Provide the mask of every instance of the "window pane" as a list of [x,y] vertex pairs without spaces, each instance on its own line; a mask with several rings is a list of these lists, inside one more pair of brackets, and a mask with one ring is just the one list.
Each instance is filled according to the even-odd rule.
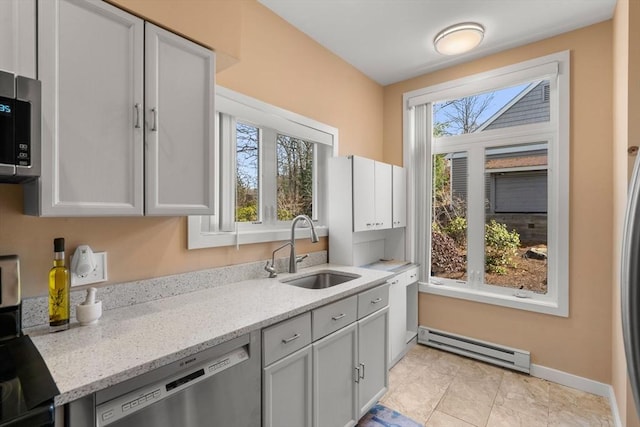
[[438,137],[465,134],[495,129],[541,122],[548,122],[550,118],[549,80],[532,82],[461,98],[433,103],[433,136]]
[[236,162],[237,166],[236,183],[236,221],[241,222],[252,222],[259,221],[259,130],[258,128],[238,122],[236,126]]
[[313,217],[313,143],[283,135],[278,135],[276,151],[277,161],[277,214],[278,220],[284,221],[293,219],[297,215],[303,214]]
[[493,285],[529,290],[539,293],[547,293],[547,143],[513,145],[485,149],[485,194],[486,198],[485,221],[485,283]]
[[467,152],[454,152],[456,153],[438,154],[433,156],[432,183],[433,181],[432,196],[433,210],[432,215],[431,276],[466,281],[467,277],[467,166]]

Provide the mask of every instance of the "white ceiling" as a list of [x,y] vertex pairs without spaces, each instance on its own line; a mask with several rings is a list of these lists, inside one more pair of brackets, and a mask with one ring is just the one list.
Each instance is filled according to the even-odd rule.
[[[386,85],[459,63],[606,20],[612,17],[616,0],[257,0],[275,13],[380,84]],[[453,57],[441,56],[434,50],[432,41],[439,31],[453,24],[468,21],[479,22],[486,30],[484,39],[480,47],[469,53]]]

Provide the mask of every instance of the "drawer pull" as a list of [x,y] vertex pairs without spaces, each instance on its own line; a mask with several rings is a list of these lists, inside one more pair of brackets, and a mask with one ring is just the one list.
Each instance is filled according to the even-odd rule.
[[140,128],[140,104],[138,103],[137,102],[134,106],[134,107],[136,114],[135,124],[134,127],[136,128]]
[[371,300],[371,304],[376,304],[381,302],[382,300],[383,299],[379,297],[373,300]]
[[297,333],[290,337],[291,338],[282,339],[282,343],[285,344],[287,344],[301,337],[301,335]]
[[341,313],[341,314],[332,317],[332,320],[336,321],[341,319],[345,317],[346,314],[345,313]]

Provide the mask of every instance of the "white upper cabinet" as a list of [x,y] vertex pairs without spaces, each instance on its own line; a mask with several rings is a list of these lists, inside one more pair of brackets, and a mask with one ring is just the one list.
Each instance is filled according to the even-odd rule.
[[406,172],[404,168],[393,165],[393,189],[392,193],[393,201],[392,205],[393,207],[393,220],[392,224],[393,228],[406,227]]
[[96,1],[40,0],[38,26],[38,56],[39,78],[42,83],[42,175],[40,181],[40,198],[32,192],[37,184],[25,187],[29,195],[25,205],[26,212],[52,216],[143,215],[143,51],[144,21],[106,3]]
[[376,229],[385,229],[392,228],[392,165],[375,161],[375,174],[374,178],[375,186],[375,194],[374,198],[375,202],[375,225]]
[[145,109],[146,135],[146,179],[145,184],[146,214],[155,215],[186,214],[193,215],[212,214],[214,195],[214,104],[214,77],[215,69],[213,52],[152,24],[146,23],[145,41],[146,73],[146,105]]
[[36,78],[36,0],[0,0],[0,70],[8,71],[15,74],[31,78]]
[[391,165],[360,157],[352,156],[353,190],[353,232],[391,228],[392,216],[392,170]]
[[374,180],[375,172],[375,161],[365,158],[353,156],[352,160],[353,186],[353,232],[375,229],[375,214],[375,184]]
[[155,215],[180,215],[213,213],[213,105],[214,81],[213,52],[152,25],[147,24],[146,35],[144,21],[105,2],[94,0],[40,0],[38,4],[38,64],[42,90],[43,133],[42,140],[42,175],[38,183],[25,186],[25,211],[30,214],[49,216],[133,216],[145,213]]

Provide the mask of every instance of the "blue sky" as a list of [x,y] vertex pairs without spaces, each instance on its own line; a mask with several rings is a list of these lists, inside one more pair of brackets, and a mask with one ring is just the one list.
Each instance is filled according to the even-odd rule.
[[[479,97],[485,98],[491,96],[493,93],[493,99],[490,105],[482,113],[479,117],[478,124],[480,125],[508,103],[522,91],[530,85],[527,83],[498,90],[477,95]],[[446,113],[452,109],[445,107],[434,114],[434,123],[446,121]],[[444,101],[435,103],[436,106]]]

